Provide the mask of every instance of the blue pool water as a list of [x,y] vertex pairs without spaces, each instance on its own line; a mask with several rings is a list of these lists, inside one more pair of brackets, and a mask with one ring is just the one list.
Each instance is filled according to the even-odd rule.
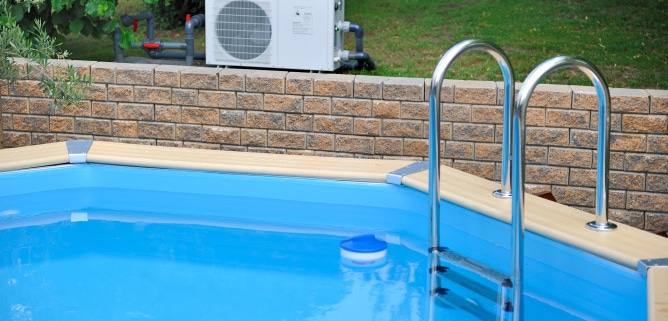
[[[0,174],[0,286],[0,320],[422,320],[426,320],[428,300],[426,287],[427,243],[426,194],[402,186],[357,182],[84,164],[61,166]],[[529,320],[632,320],[646,318],[645,280],[636,272],[581,251],[528,232],[526,242],[525,309]],[[442,240],[449,248],[507,273],[510,241],[509,225],[452,204],[442,203]],[[351,267],[340,262],[338,242],[351,236],[371,233],[389,242],[387,262],[380,267]],[[468,320],[464,312],[443,308],[437,311],[442,320]],[[606,311],[600,305],[613,308]]]

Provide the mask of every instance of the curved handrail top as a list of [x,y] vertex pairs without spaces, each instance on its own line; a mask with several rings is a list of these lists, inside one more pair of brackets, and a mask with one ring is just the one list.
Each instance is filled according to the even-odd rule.
[[[429,195],[430,231],[430,247],[438,247],[438,223],[432,220],[438,217],[440,196],[439,197],[440,163],[440,107],[441,101],[440,96],[443,79],[452,62],[464,53],[475,50],[482,50],[492,55],[496,60],[502,70],[505,86],[504,90],[504,146],[508,146],[505,141],[510,139],[510,125],[505,124],[506,119],[510,122],[512,109],[511,105],[514,99],[514,78],[511,64],[502,49],[489,41],[477,39],[472,39],[459,42],[452,47],[442,56],[433,73],[430,90],[429,105],[429,149],[428,153],[429,163],[428,167],[429,175],[428,191]],[[502,181],[508,183],[510,170],[507,175],[502,174]],[[509,154],[503,151],[504,155]]]

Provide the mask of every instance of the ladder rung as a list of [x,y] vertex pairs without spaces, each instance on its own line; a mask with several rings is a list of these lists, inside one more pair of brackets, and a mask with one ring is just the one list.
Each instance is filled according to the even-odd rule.
[[463,269],[477,273],[478,275],[500,285],[501,287],[512,288],[509,276],[486,265],[469,258],[461,255],[447,248],[444,248],[439,251],[439,256],[444,260]]

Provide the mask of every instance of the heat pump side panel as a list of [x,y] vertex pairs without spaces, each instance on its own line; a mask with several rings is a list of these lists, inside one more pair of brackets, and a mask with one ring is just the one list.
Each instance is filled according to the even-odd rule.
[[316,71],[332,71],[339,68],[335,58],[338,53],[334,50],[335,36],[335,17],[334,2],[330,0],[283,0],[278,10],[277,33],[277,68],[288,69],[296,69]]

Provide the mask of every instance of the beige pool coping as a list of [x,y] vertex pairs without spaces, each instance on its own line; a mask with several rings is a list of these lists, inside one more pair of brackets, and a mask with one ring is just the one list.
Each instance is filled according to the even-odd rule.
[[[125,144],[94,141],[86,156],[86,162],[136,166],[279,175],[320,178],[385,182],[388,173],[412,163],[411,161],[343,158],[219,151]],[[576,209],[527,194],[525,198],[525,227],[531,231],[595,254],[633,269],[637,268],[638,260],[668,258],[668,239],[657,235],[618,223],[618,229],[611,232],[597,232],[586,229],[585,223],[594,219],[592,215]],[[492,192],[500,187],[499,183],[490,181],[447,167],[442,167],[441,180],[441,198],[506,222],[510,222],[510,199],[500,199],[493,196]],[[69,159],[66,143],[56,143],[0,150],[0,171],[5,171],[68,163]],[[650,320],[668,320],[668,267],[652,267],[647,272]],[[403,177],[402,184],[427,193],[428,172],[424,171]]]

